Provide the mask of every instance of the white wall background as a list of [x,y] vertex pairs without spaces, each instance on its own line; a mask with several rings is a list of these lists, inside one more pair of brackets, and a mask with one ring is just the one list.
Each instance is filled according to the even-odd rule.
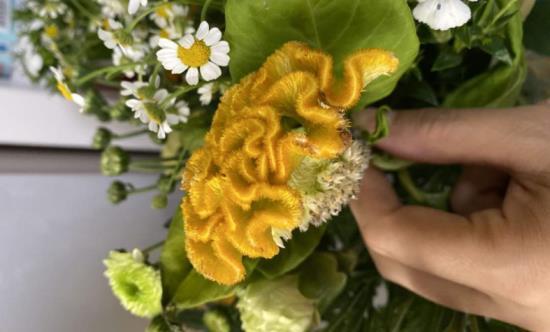
[[[117,248],[143,248],[164,239],[166,232],[162,225],[172,213],[176,202],[164,211],[153,211],[149,206],[151,195],[134,196],[119,206],[111,206],[104,193],[112,180],[97,174],[34,175],[22,174],[0,174],[0,332],[28,332],[32,331],[57,332],[108,332],[143,331],[146,326],[146,321],[133,317],[122,309],[111,293],[106,280],[102,275],[104,269],[101,262],[109,250]],[[129,179],[140,186],[150,184],[155,178],[143,176],[134,176]]]

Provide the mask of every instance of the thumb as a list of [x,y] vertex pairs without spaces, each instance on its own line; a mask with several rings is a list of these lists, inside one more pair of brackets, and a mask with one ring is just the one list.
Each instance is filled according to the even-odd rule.
[[[399,157],[415,161],[439,164],[461,163],[468,164],[487,164],[515,171],[540,171],[549,168],[550,158],[546,147],[550,136],[548,129],[550,125],[550,105],[538,105],[533,106],[503,109],[429,109],[394,112],[390,118],[390,135],[378,143],[377,147]],[[367,110],[356,114],[354,121],[359,127],[366,128],[371,127],[375,117],[374,110]]]

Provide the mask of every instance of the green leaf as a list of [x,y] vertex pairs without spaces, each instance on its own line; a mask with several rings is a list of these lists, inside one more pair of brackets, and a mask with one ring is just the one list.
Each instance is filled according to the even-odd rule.
[[319,243],[326,229],[326,225],[316,228],[311,228],[306,232],[295,231],[291,240],[286,243],[286,248],[282,250],[279,254],[272,259],[268,260],[261,260],[258,265],[257,269],[267,278],[275,278],[284,274],[292,270],[302,263],[315,249]]
[[185,239],[182,212],[180,208],[178,207],[171,222],[169,232],[160,257],[160,267],[162,279],[164,299],[167,303],[171,300],[180,284],[192,269],[192,267],[186,255],[185,248]]
[[189,309],[210,302],[222,299],[232,295],[235,288],[234,286],[227,286],[218,284],[205,278],[195,270],[192,270],[180,285],[172,301],[173,304],[179,309]]
[[347,279],[346,274],[338,271],[338,262],[336,258],[333,254],[325,253],[315,253],[305,262],[300,269],[298,288],[303,295],[311,299],[317,300],[320,311],[323,312],[342,291],[345,287]]
[[526,65],[522,40],[523,31],[521,14],[519,10],[519,5],[517,0],[495,0],[495,3],[499,5],[502,9],[506,8],[511,12],[515,13],[513,17],[509,19],[503,30],[506,40],[509,45],[509,51],[512,58],[511,65],[502,62],[492,67],[487,71],[477,76],[466,82],[448,95],[442,104],[446,107],[506,107],[513,106],[517,101],[526,77]]
[[550,56],[550,39],[548,35],[550,31],[550,0],[537,0],[524,25],[525,31],[524,39],[526,47],[539,53]]
[[482,45],[481,48],[486,52],[491,55],[496,59],[509,65],[513,65],[511,55],[507,48],[503,39],[499,38],[493,38],[487,43]]
[[448,49],[441,52],[436,59],[431,69],[433,71],[440,71],[448,69],[457,67],[461,64],[463,59],[461,55],[451,50]]
[[391,76],[379,78],[366,88],[359,106],[374,102],[391,93],[402,74],[411,66],[418,52],[419,44],[413,19],[406,1],[402,0],[279,0],[275,1],[243,0],[228,0],[226,7],[226,37],[231,45],[231,57],[230,72],[234,81],[259,68],[266,58],[285,43],[292,40],[305,42],[311,46],[333,55],[337,73],[341,71],[342,63],[346,56],[362,48],[382,48],[393,52],[401,62],[398,71]]

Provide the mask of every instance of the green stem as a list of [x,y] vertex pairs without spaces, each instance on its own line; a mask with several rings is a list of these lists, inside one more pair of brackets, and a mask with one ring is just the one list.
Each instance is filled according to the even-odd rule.
[[135,131],[117,135],[112,138],[115,139],[123,139],[138,136],[149,132],[148,131],[147,129],[141,129]]
[[402,169],[396,174],[398,174],[398,178],[400,183],[416,202],[420,203],[424,203],[425,202],[425,198],[423,193],[416,187],[408,169]]
[[146,192],[151,191],[155,189],[156,189],[156,185],[157,184],[141,188],[134,189],[128,192],[128,195],[137,194]]
[[478,324],[478,319],[477,317],[472,315],[468,315],[470,324],[471,332],[480,332],[479,323]]
[[204,21],[205,21],[208,9],[210,6],[212,2],[212,0],[206,0],[204,3],[203,7],[201,11],[201,17],[200,15],[201,22]]
[[395,324],[391,330],[393,332],[398,332],[401,330],[401,326],[408,312],[414,301],[414,299],[413,295],[410,295],[409,299],[403,305],[403,307],[399,312],[396,323]]
[[144,254],[148,254],[153,251],[163,246],[165,242],[164,240],[163,240],[148,247],[142,250],[143,255]]
[[81,11],[84,15],[88,17],[92,20],[96,20],[97,18],[97,16],[92,13],[86,8],[82,5],[80,4],[78,0],[70,0],[71,3]]
[[120,72],[129,69],[133,68],[136,66],[142,65],[153,64],[153,62],[149,61],[140,62],[120,65],[118,66],[112,66],[106,67],[93,71],[75,81],[76,86],[80,86],[95,78],[104,74],[112,74]]
[[515,4],[515,1],[509,1],[504,8],[501,9],[493,18],[489,24],[489,25],[484,28],[483,31],[485,33],[489,32],[492,27],[508,10],[511,6]]
[[154,12],[159,8],[166,5],[166,3],[162,2],[158,4],[150,8],[149,8],[141,13],[126,27],[126,32],[130,33],[134,30],[138,23],[145,18],[150,14]]
[[201,87],[202,85],[203,84],[199,84],[197,85],[180,87],[175,91],[163,99],[160,103],[161,108],[165,109],[169,102],[189,92],[197,89]]
[[129,170],[131,171],[143,173],[159,173],[165,170],[161,167],[151,167],[140,165],[136,165],[132,164],[130,165],[129,166]]

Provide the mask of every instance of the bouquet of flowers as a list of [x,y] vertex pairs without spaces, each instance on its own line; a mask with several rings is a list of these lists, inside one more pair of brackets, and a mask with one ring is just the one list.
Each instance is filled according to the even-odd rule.
[[[148,248],[111,252],[103,263],[114,294],[131,314],[151,319],[148,331],[390,331],[518,330],[505,324],[445,309],[421,299],[395,285],[388,284],[379,276],[364,246],[347,204],[355,197],[363,173],[370,163],[387,172],[404,202],[448,209],[448,196],[460,168],[414,164],[377,151],[371,146],[388,134],[387,110],[423,107],[486,107],[513,106],[528,97],[521,93],[527,70],[522,36],[523,18],[533,1],[505,0],[276,0],[30,0],[15,13],[20,26],[19,58],[30,78],[54,89],[78,106],[82,114],[96,116],[99,121],[125,121],[137,127],[135,131],[119,134],[100,127],[93,139],[93,147],[102,150],[101,171],[108,177],[131,171],[158,173],[158,181],[147,188],[135,188],[132,184],[114,180],[107,194],[112,203],[121,203],[131,195],[145,191],[157,191],[151,207],[165,209],[169,194],[183,197],[168,228],[166,240]],[[135,160],[115,142],[137,135],[149,135],[162,151],[156,160]],[[375,130],[368,132],[355,125],[353,115],[367,107],[378,108]],[[160,248],[159,260],[149,255]]]

